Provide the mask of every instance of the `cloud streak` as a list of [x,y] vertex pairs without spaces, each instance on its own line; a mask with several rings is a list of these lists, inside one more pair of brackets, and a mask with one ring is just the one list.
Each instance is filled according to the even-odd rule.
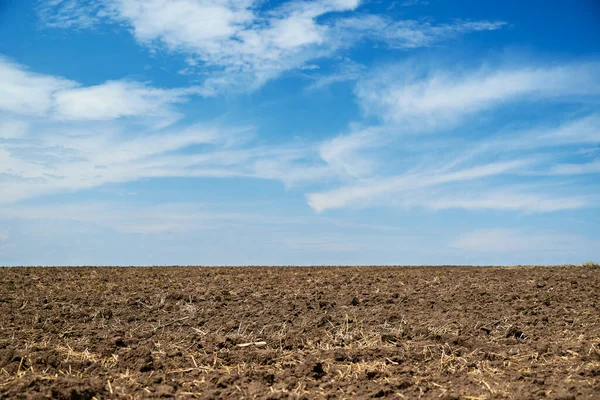
[[600,174],[600,160],[595,160],[595,161],[584,163],[577,163],[559,164],[551,168],[550,174],[557,175],[562,175],[569,176],[573,175],[596,174]]
[[367,73],[367,67],[364,65],[353,61],[349,59],[344,59],[340,64],[337,71],[328,75],[322,75],[314,77],[314,81],[307,87],[308,91],[320,90],[336,83],[357,80],[362,76]]
[[492,163],[446,172],[435,171],[413,172],[402,175],[363,182],[325,192],[312,193],[307,196],[308,202],[311,207],[319,212],[329,209],[340,208],[364,203],[377,202],[378,198],[404,194],[422,190],[428,188],[453,183],[475,180],[517,172],[524,167],[531,164],[531,160],[515,160],[513,161]]
[[424,47],[429,47],[435,44],[449,40],[468,33],[486,31],[494,31],[502,28],[507,25],[504,21],[469,21],[457,20],[450,23],[435,24],[412,20],[394,20],[385,16],[365,14],[357,16],[340,19],[334,26],[337,34],[344,39],[357,38],[383,43],[393,49],[408,50]]
[[528,191],[511,189],[509,188],[499,191],[497,190],[486,193],[477,192],[460,196],[449,196],[445,198],[428,199],[426,195],[419,200],[418,205],[435,210],[455,209],[472,210],[486,210],[519,211],[527,213],[544,213],[584,208],[593,204],[592,199],[581,196],[564,196],[553,193],[528,193]]
[[461,72],[444,69],[424,70],[409,63],[393,66],[379,72],[371,78],[360,81],[356,89],[356,94],[365,113],[379,118],[387,123],[409,126],[405,131],[427,131],[451,128],[461,123],[466,117],[509,103],[525,101],[581,101],[594,98],[600,94],[600,78],[596,72],[600,67],[600,63],[592,62],[588,63],[551,67],[493,68],[484,68]]

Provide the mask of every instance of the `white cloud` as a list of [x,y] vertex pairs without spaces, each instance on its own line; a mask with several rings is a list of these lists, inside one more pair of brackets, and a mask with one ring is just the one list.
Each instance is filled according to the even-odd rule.
[[[0,187],[2,191],[0,203],[10,203],[45,194],[71,192],[112,183],[120,183],[159,177],[243,177],[278,180],[289,186],[297,183],[331,178],[335,174],[326,164],[318,159],[317,146],[309,144],[261,147],[248,142],[251,128],[220,127],[201,124],[177,129],[148,129],[132,123],[115,125],[109,122],[96,122],[92,124],[40,124],[35,137],[26,136],[0,143]],[[192,146],[197,147],[191,152],[181,152]]]
[[558,123],[551,124],[544,121],[529,129],[523,130],[503,132],[475,144],[470,151],[471,156],[493,152],[508,152],[533,150],[540,151],[548,150],[555,151],[562,148],[582,145],[586,146],[600,144],[600,114],[591,114],[589,115],[566,118]]
[[[327,26],[316,22],[316,18],[328,13],[351,10],[359,6],[359,0],[322,0],[306,2],[288,2],[271,11],[261,11],[260,2],[252,0],[142,0],[105,0],[99,3],[95,2],[89,7],[84,3],[79,2],[79,7],[72,7],[73,1],[56,4],[50,3],[43,4],[41,8],[41,18],[53,15],[49,10],[56,9],[60,19],[49,19],[50,26],[72,27],[81,17],[83,9],[87,9],[87,16],[83,18],[85,25],[95,20],[115,21],[131,28],[133,34],[138,41],[147,46],[162,45],[172,51],[195,55],[203,64],[195,68],[217,68],[217,72],[206,83],[206,94],[217,93],[223,86],[240,85],[252,89],[287,70],[300,67],[307,61],[318,56],[322,51],[331,52],[330,40]],[[69,14],[73,14],[73,20],[68,19]],[[186,72],[192,71],[193,65]]]
[[382,142],[375,143],[375,139],[381,134],[380,129],[373,127],[358,129],[349,135],[339,136],[329,140],[324,141],[319,148],[319,155],[331,168],[342,175],[346,175],[355,178],[363,178],[371,175],[376,163],[373,159],[365,154],[369,148],[380,146]]
[[530,232],[511,229],[484,229],[465,234],[452,241],[451,247],[473,253],[517,253],[523,256],[527,254],[575,254],[580,253],[589,255],[594,252],[597,257],[598,253],[595,249],[600,249],[600,241],[587,238],[578,235],[536,231]]
[[449,183],[474,180],[503,174],[514,173],[532,162],[528,160],[517,160],[513,161],[492,163],[472,167],[465,169],[448,172],[431,171],[425,172],[413,172],[398,176],[369,180],[346,186],[326,192],[312,193],[307,196],[309,205],[318,212],[330,209],[340,208],[355,205],[363,205],[391,195],[418,190],[425,188]]
[[209,51],[222,39],[232,36],[246,24],[254,19],[252,8],[254,2],[249,0],[233,1],[227,0],[223,1],[211,0],[202,2],[190,0],[174,0],[170,1],[160,0],[143,1],[139,0],[120,0],[108,2],[108,8],[114,12],[113,16],[128,22],[133,28],[135,37],[142,42],[158,40],[173,48],[201,48]]
[[[42,2],[39,14],[49,26],[71,28],[75,26],[89,27],[100,22],[116,22],[130,28],[137,41],[149,47],[162,46],[172,51],[194,56],[202,65],[190,65],[181,72],[188,74],[198,71],[210,71],[211,75],[205,82],[205,95],[216,94],[226,88],[239,87],[252,90],[286,71],[302,67],[312,60],[329,55],[342,48],[346,48],[363,39],[387,42],[391,47],[412,48],[425,46],[469,32],[498,29],[505,23],[482,21],[435,25],[413,21],[393,21],[384,17],[372,16],[349,17],[338,13],[355,11],[360,5],[360,0],[333,0],[289,1],[269,10],[264,10],[259,0],[98,0],[88,3],[76,0],[51,1]],[[326,22],[318,19],[328,14]]]
[[463,118],[505,103],[526,100],[540,100],[573,99],[580,101],[587,96],[597,96],[600,92],[600,78],[596,71],[600,68],[599,63],[587,63],[545,68],[482,69],[458,73],[447,70],[423,71],[421,67],[415,67],[408,64],[397,65],[380,72],[373,77],[359,82],[355,91],[362,107],[367,115],[377,116],[387,123],[401,124],[406,132],[450,128],[461,122]]
[[491,210],[520,211],[528,213],[541,213],[577,209],[588,206],[591,202],[587,198],[580,196],[573,196],[567,197],[555,194],[551,194],[531,193],[508,189],[499,190],[486,193],[464,193],[458,196],[454,195],[449,195],[445,197],[432,198],[424,194],[414,205],[436,210],[449,209],[482,210]]
[[76,86],[75,82],[62,78],[33,73],[23,67],[8,60],[0,56],[0,110],[3,110],[20,114],[33,116],[44,115],[49,111],[53,104],[53,94],[58,91],[72,88]]
[[531,145],[535,141],[540,146],[565,145],[578,144],[596,144],[600,143],[600,114],[592,114],[584,117],[575,119],[561,125],[553,129],[547,129],[541,132],[533,132],[524,135],[527,140],[534,135],[535,139],[526,145]]
[[40,1],[37,10],[45,24],[50,27],[63,28],[90,28],[101,21],[106,15],[101,1],[97,0],[90,0],[83,6],[80,0],[48,0],[44,1]]
[[[189,156],[165,154],[190,146],[202,144],[208,147],[205,151],[212,153],[218,146],[223,147],[227,141],[227,132],[220,132],[214,128],[202,126],[195,126],[179,131],[170,131],[150,134],[143,131],[137,136],[105,128],[94,127],[95,133],[91,136],[85,127],[68,131],[47,131],[34,142],[24,139],[16,143],[4,144],[2,149],[5,156],[2,164],[4,172],[12,175],[13,179],[3,184],[3,195],[0,202],[10,202],[43,194],[77,190],[99,186],[109,183],[116,183],[154,177],[185,176],[228,176],[241,175],[240,171],[236,171],[228,165],[225,158],[213,153],[205,162],[189,163]],[[235,135],[236,130],[232,130],[231,134]]]
[[[199,88],[193,87],[182,89],[161,89],[152,87],[146,84],[127,80],[109,81],[99,85],[85,87],[76,82],[59,77],[32,73],[22,66],[11,62],[4,58],[0,58],[0,110],[23,116],[51,118],[62,121],[79,121],[108,120],[123,117],[144,117],[153,118],[158,126],[165,126],[178,119],[179,114],[170,107],[172,104],[186,101],[189,96],[202,93]],[[13,118],[10,127],[7,119],[1,128],[3,132],[11,131],[13,136],[18,133],[22,134],[24,125]]]
[[100,85],[88,87],[81,87],[58,91],[54,97],[54,108],[53,117],[59,120],[105,120],[136,116],[160,117],[172,120],[177,118],[177,114],[168,108],[169,104],[185,101],[189,90],[168,90],[153,88],[137,82],[127,81],[109,81]]
[[[547,147],[593,143],[598,141],[597,115],[593,114],[552,127],[527,131],[470,144],[466,149],[429,147],[428,141],[399,143],[395,123],[376,126],[351,126],[350,133],[317,143],[298,143],[274,146],[256,146],[249,138],[251,129],[202,124],[174,129],[164,127],[178,117],[176,105],[199,91],[197,87],[185,89],[158,89],[142,83],[122,80],[91,87],[83,87],[74,82],[28,72],[24,67],[3,60],[0,65],[13,72],[21,89],[41,85],[48,101],[31,121],[25,122],[21,108],[4,107],[6,116],[0,126],[0,183],[3,195],[0,201],[6,204],[45,194],[76,191],[108,184],[160,177],[241,177],[278,180],[288,186],[303,184],[336,184],[341,186],[329,190],[312,188],[307,197],[309,205],[316,211],[348,207],[362,207],[374,204],[395,204],[407,207],[513,210],[528,212],[547,212],[585,207],[591,202],[585,197],[564,197],[529,191],[510,191],[504,183],[492,190],[484,185],[469,196],[448,196],[448,189],[465,193],[463,184],[474,181],[495,185],[494,177],[519,174],[564,176],[596,172],[596,164],[548,167],[548,154],[536,154]],[[595,80],[585,89],[565,89],[568,78],[554,72],[549,76],[565,78],[565,82],[554,81],[552,85],[560,90],[539,89],[539,99],[565,95],[595,93]],[[456,110],[444,96],[434,91],[416,99],[427,112]],[[481,74],[483,81],[470,80],[468,85],[460,82],[454,86],[462,89],[497,78],[501,73]],[[470,105],[474,100],[465,94],[465,99],[458,98],[459,103]],[[404,162],[399,162],[401,150],[412,155]],[[52,84],[47,90],[48,82],[69,82],[67,87]],[[449,162],[443,151],[448,149],[453,157]],[[439,88],[428,78],[426,87]],[[405,112],[420,115],[423,110]],[[479,103],[485,103],[485,98],[478,98]],[[489,95],[493,103],[497,96]],[[185,151],[194,146],[193,152]]]
[[341,19],[335,23],[334,27],[338,35],[345,40],[361,38],[385,43],[392,48],[406,50],[422,47],[428,47],[438,42],[449,40],[463,34],[480,31],[492,31],[500,29],[507,24],[501,21],[463,21],[459,20],[452,23],[440,24],[410,20],[394,20],[385,16],[364,14],[363,15]]
[[579,163],[559,164],[551,168],[550,174],[557,175],[569,175],[596,174],[600,174],[600,160],[595,160],[595,161],[584,163]]
[[[307,199],[310,206],[318,212],[330,209],[391,205],[406,208],[418,207],[435,210],[453,209],[518,211],[527,213],[550,212],[588,207],[596,201],[581,193],[567,195],[556,190],[562,186],[570,186],[568,181],[557,181],[562,177],[600,172],[597,163],[561,164],[556,161],[580,148],[573,149],[572,145],[587,145],[598,143],[597,115],[586,116],[564,121],[558,125],[539,126],[529,130],[494,135],[481,140],[459,141],[443,138],[399,135],[392,125],[365,128],[324,142],[320,148],[321,157],[341,177],[345,177],[345,184],[337,188],[308,194]],[[538,180],[546,178],[552,179],[552,189],[512,185],[529,177]],[[511,176],[512,183],[494,177],[507,174]],[[476,187],[466,184],[476,180]],[[397,170],[405,171],[399,176]]]
[[[0,124],[0,203],[9,203],[46,194],[68,192],[101,186],[110,183],[120,183],[155,177],[247,177],[278,180],[289,186],[308,181],[330,179],[338,173],[319,158],[317,143],[274,146],[258,146],[250,144],[253,129],[200,124],[174,129],[166,128],[180,116],[174,106],[197,92],[199,88],[173,89],[157,89],[146,84],[130,81],[110,81],[100,85],[87,87],[59,78],[26,72],[26,68],[0,59],[0,67],[9,72],[6,77],[15,78],[12,82],[5,82],[4,76],[0,76],[0,87],[17,87],[16,93],[29,90],[45,96],[27,99],[30,104],[23,107],[23,101],[5,106]],[[35,119],[30,118],[31,109],[36,111]],[[182,153],[192,146],[196,147],[192,152]],[[55,83],[70,82],[66,86]]]

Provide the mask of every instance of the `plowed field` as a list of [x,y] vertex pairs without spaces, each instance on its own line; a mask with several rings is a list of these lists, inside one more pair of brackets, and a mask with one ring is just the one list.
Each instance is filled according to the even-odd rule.
[[0,268],[0,398],[52,398],[65,399],[174,397],[179,398],[282,398],[531,399],[600,399],[600,269],[589,267],[418,267],[227,268],[165,267],[153,268]]

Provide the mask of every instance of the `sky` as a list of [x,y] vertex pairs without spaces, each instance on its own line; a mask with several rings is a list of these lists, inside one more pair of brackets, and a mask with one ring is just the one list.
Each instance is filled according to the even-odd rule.
[[426,0],[0,0],[0,265],[431,265],[484,265],[581,263],[600,258],[600,3],[593,0]]

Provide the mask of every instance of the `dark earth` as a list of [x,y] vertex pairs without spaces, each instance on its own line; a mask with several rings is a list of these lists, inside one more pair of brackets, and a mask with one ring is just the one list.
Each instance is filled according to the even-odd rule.
[[0,268],[0,399],[15,398],[97,399],[106,398],[283,398],[504,399],[600,399],[600,269],[593,266],[547,267],[246,267],[230,268],[175,267],[121,268]]

